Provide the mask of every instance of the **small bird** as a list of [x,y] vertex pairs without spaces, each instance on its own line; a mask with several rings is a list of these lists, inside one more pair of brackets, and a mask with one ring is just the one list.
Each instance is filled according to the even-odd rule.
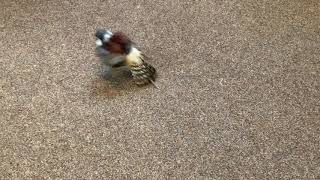
[[156,87],[157,87],[154,83],[156,76],[156,69],[151,65],[145,61],[146,57],[136,46],[130,39],[128,36],[121,32],[117,32],[113,33],[111,31],[101,30],[97,30],[95,35],[96,37],[96,47],[98,56],[102,58],[105,65],[111,71],[112,68],[126,66],[130,71],[132,76],[135,83],[140,86],[145,85],[152,83]]

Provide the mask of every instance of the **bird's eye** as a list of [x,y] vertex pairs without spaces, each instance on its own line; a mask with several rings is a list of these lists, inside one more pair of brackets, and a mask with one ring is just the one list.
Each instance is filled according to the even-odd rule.
[[97,39],[96,42],[96,46],[98,47],[103,45],[103,42],[99,39]]

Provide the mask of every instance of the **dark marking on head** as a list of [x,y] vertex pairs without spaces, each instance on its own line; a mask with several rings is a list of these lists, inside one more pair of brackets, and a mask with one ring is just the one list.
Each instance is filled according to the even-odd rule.
[[107,31],[102,29],[98,29],[95,34],[96,38],[100,39],[102,42],[103,40],[104,33],[105,35],[107,33]]

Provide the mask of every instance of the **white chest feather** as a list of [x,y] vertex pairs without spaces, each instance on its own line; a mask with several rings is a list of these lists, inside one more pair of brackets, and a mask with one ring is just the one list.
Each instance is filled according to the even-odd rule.
[[133,46],[130,52],[127,56],[126,59],[127,59],[127,63],[130,65],[139,65],[143,63],[142,56],[142,55],[141,51],[140,51],[134,47]]

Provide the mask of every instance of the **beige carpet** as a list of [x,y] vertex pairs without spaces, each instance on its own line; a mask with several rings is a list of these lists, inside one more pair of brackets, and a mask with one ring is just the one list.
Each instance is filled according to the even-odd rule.
[[[170,0],[165,1],[151,0],[146,1],[134,0],[59,0],[55,1],[43,0],[0,0],[0,179],[251,179],[320,179],[320,173],[320,20],[320,2],[316,0],[290,0],[274,1],[252,0],[188,0],[184,1]],[[94,54],[94,29],[102,27],[125,31],[152,59],[148,61],[157,68],[159,75],[157,82],[160,89],[150,87],[138,88],[120,72],[110,82],[98,78],[99,60]]]

